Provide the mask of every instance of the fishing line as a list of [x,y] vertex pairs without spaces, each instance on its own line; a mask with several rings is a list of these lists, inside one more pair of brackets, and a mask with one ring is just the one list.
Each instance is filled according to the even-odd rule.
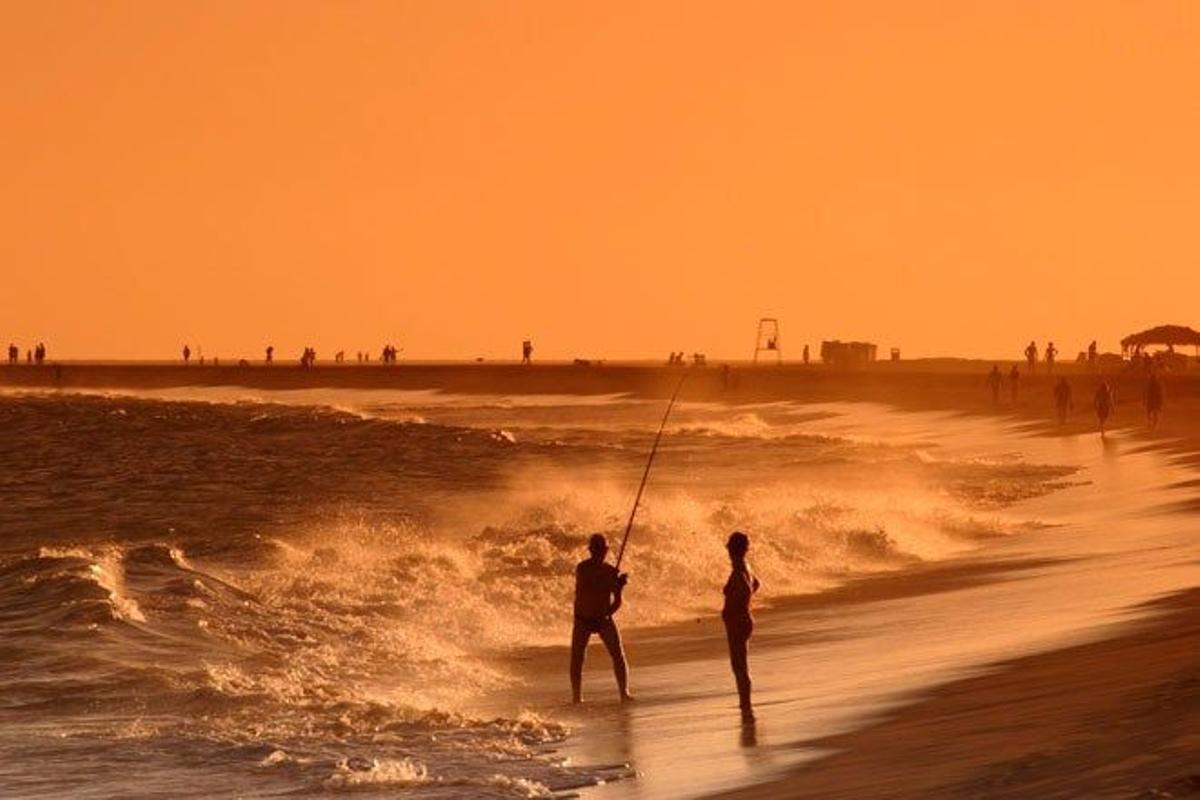
[[638,508],[666,425],[676,400],[688,374],[684,371],[669,401],[651,449],[631,511],[616,561],[616,568],[619,570],[630,535]]

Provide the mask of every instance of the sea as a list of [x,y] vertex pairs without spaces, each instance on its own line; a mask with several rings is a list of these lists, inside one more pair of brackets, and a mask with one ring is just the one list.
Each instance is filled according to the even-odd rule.
[[[5,392],[0,402],[0,796],[25,798],[396,797],[422,798],[584,796],[596,786],[618,794],[640,781],[637,759],[598,763],[577,745],[588,734],[567,713],[503,702],[535,681],[560,681],[566,698],[566,675],[524,674],[513,652],[564,645],[569,639],[573,569],[593,532],[619,543],[665,402],[626,396],[477,396],[380,390],[259,391],[229,387],[135,392]],[[849,581],[1054,538],[1096,496],[1096,466],[1112,456],[1095,444],[1063,446],[946,415],[909,415],[881,406],[781,402],[745,405],[681,402],[669,418],[625,557],[631,580],[620,622],[626,630],[651,629],[716,614],[728,565],[722,544],[733,529],[749,533],[764,608],[835,589]]]

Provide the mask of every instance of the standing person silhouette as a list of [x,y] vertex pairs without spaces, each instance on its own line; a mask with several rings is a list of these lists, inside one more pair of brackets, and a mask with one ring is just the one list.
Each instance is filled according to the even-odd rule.
[[988,384],[991,390],[992,395],[993,405],[998,405],[1003,379],[999,369],[998,365],[994,365],[987,378]]
[[1038,350],[1035,341],[1031,340],[1024,352],[1026,357],[1029,370],[1031,374],[1035,373]]
[[730,535],[726,546],[731,564],[731,572],[723,589],[724,597],[722,616],[726,631],[731,665],[735,678],[743,720],[747,722],[755,721],[751,700],[751,679],[748,666],[748,643],[753,630],[753,621],[750,610],[751,597],[760,587],[759,581],[754,577],[746,560],[750,544],[748,536],[744,532],[736,531]]
[[1114,404],[1114,400],[1111,388],[1107,382],[1102,380],[1096,389],[1093,399],[1094,408],[1098,419],[1100,432],[1103,438],[1106,434],[1106,422],[1112,411]]
[[1059,425],[1064,425],[1067,420],[1068,413],[1073,407],[1072,390],[1066,378],[1062,377],[1054,388],[1054,395],[1057,411],[1058,421]]
[[582,702],[582,671],[586,649],[592,634],[598,634],[610,655],[621,701],[633,700],[628,691],[628,668],[618,629],[612,617],[622,606],[622,593],[627,581],[627,576],[605,560],[609,547],[604,536],[598,533],[591,536],[588,543],[589,557],[577,565],[575,581],[574,619],[571,644],[570,675],[574,703]]
[[1162,384],[1157,375],[1152,371],[1149,376],[1144,392],[1144,400],[1148,423],[1153,430],[1157,427],[1164,403],[1164,392]]
[[1055,364],[1055,361],[1058,351],[1052,342],[1048,342],[1045,352],[1045,358],[1047,373],[1052,372]]

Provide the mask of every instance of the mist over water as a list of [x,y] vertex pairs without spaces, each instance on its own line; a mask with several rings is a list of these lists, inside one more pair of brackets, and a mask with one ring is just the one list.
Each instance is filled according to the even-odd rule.
[[[619,777],[623,771],[562,762],[551,747],[570,733],[556,721],[514,708],[504,719],[478,719],[472,701],[526,681],[499,657],[513,648],[564,642],[570,629],[571,574],[590,532],[619,536],[663,405],[617,397],[465,398],[416,393],[310,391],[269,395],[213,390],[140,395],[0,395],[4,500],[0,505],[0,670],[5,687],[0,786],[26,796],[164,796],[260,795],[405,787],[415,796],[532,796]],[[935,442],[893,442],[811,428],[834,411],[781,403],[749,407],[684,404],[671,420],[627,558],[632,576],[622,624],[640,627],[714,613],[727,566],[722,544],[732,528],[754,536],[753,564],[769,591],[763,602],[828,588],[851,576],[948,557],[1038,526],[1007,507],[1071,483],[1073,467],[1027,463],[1018,454],[986,460],[942,459]]]

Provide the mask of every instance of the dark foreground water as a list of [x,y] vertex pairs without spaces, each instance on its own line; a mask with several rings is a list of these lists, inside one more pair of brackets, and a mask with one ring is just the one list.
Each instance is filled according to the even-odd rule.
[[[570,578],[588,533],[620,533],[663,404],[615,397],[472,398],[352,391],[260,394],[212,390],[149,396],[13,394],[0,396],[0,790],[5,797],[271,797],[341,792],[420,797],[540,796],[630,775],[628,768],[568,762],[556,748],[571,733],[558,722],[515,708],[502,719],[479,719],[469,713],[473,698],[500,693],[529,679],[502,666],[498,655],[511,648],[564,641],[570,626]],[[755,568],[774,597],[822,590],[850,576],[952,556],[1041,525],[1007,509],[1072,483],[1074,467],[1032,463],[1015,453],[982,458],[943,458],[935,441],[830,432],[829,412],[783,403],[737,408],[698,404],[681,406],[669,427],[629,558],[633,575],[624,625],[643,626],[713,613],[712,591],[726,573],[723,540],[734,527],[753,533]]]

